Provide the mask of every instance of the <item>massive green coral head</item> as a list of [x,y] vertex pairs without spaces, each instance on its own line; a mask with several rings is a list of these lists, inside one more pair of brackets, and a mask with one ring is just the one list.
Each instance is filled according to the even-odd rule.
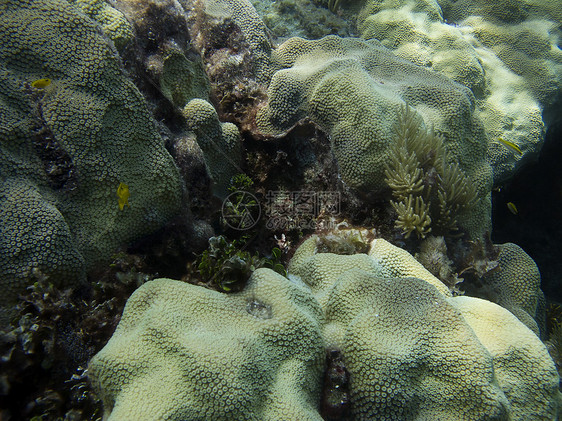
[[461,225],[475,237],[490,227],[490,193],[492,185],[491,166],[486,162],[487,140],[482,124],[474,114],[475,100],[470,90],[447,78],[396,56],[378,42],[329,36],[318,40],[309,41],[299,38],[290,38],[272,53],[272,62],[276,70],[268,90],[269,102],[257,113],[256,122],[259,129],[267,134],[279,134],[288,130],[304,117],[308,117],[329,133],[333,152],[337,160],[341,177],[347,185],[363,191],[381,191],[387,188],[385,181],[385,167],[395,136],[394,130],[401,108],[406,105],[412,108],[426,127],[431,128],[444,137],[445,148],[451,161],[456,161],[475,186],[481,203]]
[[[35,272],[66,284],[76,283],[101,262],[107,261],[118,248],[160,228],[178,213],[182,194],[182,186],[177,167],[165,148],[144,98],[126,74],[114,46],[101,32],[99,25],[83,14],[79,8],[65,1],[38,0],[1,2],[0,9],[0,188],[0,232],[3,232],[1,248],[12,253],[0,253],[0,285],[8,292],[0,300],[0,305],[9,307],[34,279],[30,274]],[[123,183],[129,190],[128,206],[120,211],[118,188]],[[33,81],[47,78],[53,82],[44,89],[33,88]]]
[[[289,273],[297,276],[308,285],[324,311],[323,334],[328,346],[340,350],[352,380],[350,391],[352,419],[441,419],[445,420],[516,419],[555,419],[560,410],[561,397],[555,367],[544,345],[535,334],[506,309],[486,300],[463,296],[452,297],[447,287],[420,265],[409,253],[380,238],[372,241],[368,254],[340,255],[320,251],[323,244],[320,236],[312,236],[299,247],[290,263]],[[521,281],[506,273],[505,281],[521,285]],[[511,253],[513,260],[525,260],[522,256]],[[528,280],[530,287],[534,286],[534,280]]]
[[309,117],[331,135],[333,147],[344,181],[352,186],[381,190],[385,187],[383,167],[393,135],[393,130],[400,108],[406,104],[420,114],[428,127],[432,127],[446,138],[448,152],[469,172],[487,172],[483,167],[487,144],[483,130],[478,120],[473,116],[474,98],[469,90],[444,77],[397,57],[378,42],[329,36],[319,40],[309,41],[299,38],[290,38],[272,53],[272,61],[277,69],[268,90],[269,102],[257,115],[256,120],[259,129],[266,133],[279,134],[288,130],[302,118]]
[[340,255],[320,251],[327,245],[314,236],[302,243],[291,261],[287,278],[267,269],[256,269],[243,292],[223,294],[193,285],[165,279],[149,282],[137,290],[128,302],[118,328],[106,347],[93,358],[88,371],[104,402],[106,419],[111,421],[136,419],[202,420],[321,420],[320,401],[342,396],[324,385],[323,395],[322,370],[325,350],[337,350],[341,356],[340,368],[349,371],[351,381],[343,384],[343,396],[349,398],[349,420],[479,420],[502,419],[525,420],[556,419],[560,409],[559,378],[553,362],[539,338],[507,310],[486,300],[469,297],[452,297],[445,286],[404,251],[379,238],[371,242],[369,254]]
[[224,294],[182,282],[165,279],[148,282],[136,291],[128,301],[118,328],[108,344],[92,360],[88,369],[90,377],[103,400],[106,420],[111,421],[168,419],[173,420],[269,420],[322,421],[317,411],[325,353],[320,331],[321,309],[304,285],[295,284],[269,269],[259,269],[254,272],[243,292],[231,294]]
[[[562,88],[562,54],[559,39],[561,9],[558,2],[551,0],[439,0],[367,0],[357,18],[358,31],[363,39],[375,38],[399,56],[443,74],[471,89],[478,100],[475,112],[484,123],[489,140],[489,161],[494,169],[494,181],[499,184],[507,179],[539,152],[544,136],[545,123],[549,124],[559,112],[556,103]],[[523,154],[511,153],[496,142],[500,137],[516,144]]]

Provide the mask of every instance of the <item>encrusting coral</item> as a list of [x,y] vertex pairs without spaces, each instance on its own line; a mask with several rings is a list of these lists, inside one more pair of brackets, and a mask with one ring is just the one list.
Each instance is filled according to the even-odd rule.
[[453,161],[445,148],[443,138],[435,133],[424,129],[422,120],[409,107],[402,107],[394,129],[396,137],[391,147],[391,152],[385,168],[385,180],[391,189],[396,201],[390,201],[397,213],[396,227],[401,229],[407,239],[413,231],[420,238],[424,238],[430,232],[436,235],[446,235],[458,230],[458,220],[461,215],[475,206],[478,199],[476,189],[458,163]]

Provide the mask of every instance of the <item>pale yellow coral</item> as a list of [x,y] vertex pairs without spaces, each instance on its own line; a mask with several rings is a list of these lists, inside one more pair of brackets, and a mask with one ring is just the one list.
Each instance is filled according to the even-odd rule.
[[268,269],[256,269],[244,291],[234,294],[224,294],[172,280],[152,281],[137,290],[129,301],[116,332],[106,347],[93,359],[89,370],[92,381],[103,398],[108,421],[129,419],[212,420],[288,420],[321,421],[319,407],[325,347],[339,351],[352,380],[348,385],[350,419],[389,420],[427,420],[556,419],[559,409],[558,376],[553,362],[540,340],[508,311],[488,301],[467,297],[452,297],[447,287],[425,269],[407,252],[381,239],[372,240],[369,254],[340,255],[318,252],[319,236],[311,236],[296,252],[290,264],[288,279]]

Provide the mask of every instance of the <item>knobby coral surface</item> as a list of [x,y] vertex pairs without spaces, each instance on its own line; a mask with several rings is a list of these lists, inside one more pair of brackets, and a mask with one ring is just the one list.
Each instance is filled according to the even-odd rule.
[[[85,273],[101,261],[106,261],[118,247],[159,228],[178,211],[182,188],[177,168],[166,150],[142,96],[124,72],[113,44],[104,37],[96,24],[68,2],[42,0],[3,2],[0,6],[0,162],[0,232],[0,272],[5,293],[0,300],[0,306],[9,306],[33,279],[30,274],[36,267],[58,284],[84,281]],[[128,207],[120,209],[117,193],[122,182],[129,189]],[[41,88],[34,87],[33,81],[48,78],[49,83]],[[123,24],[122,16],[116,14],[116,19]]]
[[[340,255],[318,252],[317,246],[326,246],[316,235],[303,242],[290,263],[288,279],[268,269],[256,269],[244,291],[228,295],[167,279],[148,282],[131,296],[115,335],[90,364],[89,373],[104,402],[105,416],[108,420],[145,419],[195,420],[200,418],[255,420],[320,420],[320,402],[330,402],[330,412],[348,413],[355,419],[555,419],[559,409],[558,371],[541,340],[509,311],[489,301],[470,297],[452,297],[448,288],[406,252],[381,239],[373,240],[367,254]],[[332,382],[321,394],[325,348],[337,353],[340,381],[346,390],[341,408],[334,407]],[[334,371],[333,362],[325,369]]]
[[393,154],[395,138],[393,130],[404,106],[408,105],[421,117],[417,121],[444,138],[444,147],[451,162],[456,162],[473,184],[480,203],[459,224],[474,237],[481,235],[489,226],[490,196],[492,181],[491,167],[486,161],[487,140],[483,127],[474,114],[474,97],[468,89],[443,77],[397,57],[377,42],[329,36],[318,40],[310,41],[298,38],[289,39],[271,54],[275,71],[268,91],[269,100],[266,106],[257,113],[256,122],[259,129],[268,134],[279,134],[288,130],[304,117],[310,118],[331,135],[331,147],[338,162],[341,177],[346,184],[363,192],[375,192],[385,189],[385,165]]

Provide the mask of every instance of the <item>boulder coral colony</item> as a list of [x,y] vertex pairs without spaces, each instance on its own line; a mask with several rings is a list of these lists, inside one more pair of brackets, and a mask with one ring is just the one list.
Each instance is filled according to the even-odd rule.
[[[546,131],[557,122],[562,84],[562,14],[557,0],[380,0],[313,2],[302,0],[93,0],[11,0],[0,2],[0,227],[1,419],[214,420],[555,420],[562,412],[559,372],[562,364],[562,311],[541,290],[541,276],[533,259],[514,243],[492,245],[492,193],[538,156]],[[250,274],[227,290],[210,277],[201,279],[208,239],[219,234],[229,257],[212,260],[221,274]],[[318,205],[323,193],[336,194],[336,210]],[[25,389],[30,376],[43,376],[32,390]],[[285,210],[283,226],[270,223]],[[260,203],[265,209],[248,223]]]

